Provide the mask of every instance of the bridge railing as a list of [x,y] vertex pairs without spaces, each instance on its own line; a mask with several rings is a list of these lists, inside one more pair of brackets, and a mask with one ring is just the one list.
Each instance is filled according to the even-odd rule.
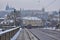
[[16,34],[19,29],[19,27],[15,27],[17,28],[11,28],[13,29],[6,30],[2,32],[0,32],[0,40],[9,40]]

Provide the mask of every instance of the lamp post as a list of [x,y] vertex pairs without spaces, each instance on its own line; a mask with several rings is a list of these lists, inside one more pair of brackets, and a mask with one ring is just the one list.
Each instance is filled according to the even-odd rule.
[[59,25],[60,23],[60,9],[59,11]]
[[14,26],[16,26],[16,9],[14,9],[14,16],[13,14],[14,18]]

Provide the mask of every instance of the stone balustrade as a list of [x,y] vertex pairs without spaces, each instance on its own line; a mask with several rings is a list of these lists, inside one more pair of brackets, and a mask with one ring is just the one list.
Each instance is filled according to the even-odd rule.
[[6,30],[2,32],[0,32],[0,40],[9,40],[18,32],[19,28],[20,27],[16,27],[8,30]]

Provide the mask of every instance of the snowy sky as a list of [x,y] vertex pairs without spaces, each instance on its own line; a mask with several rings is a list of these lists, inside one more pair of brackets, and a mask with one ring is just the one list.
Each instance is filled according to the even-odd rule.
[[[60,8],[60,0],[0,0],[0,10],[4,9],[3,10],[4,10],[5,7],[7,4],[8,3],[10,7],[15,7],[17,9],[21,9],[19,8],[26,9],[42,9],[44,6],[45,9],[50,11],[55,10],[59,10]],[[55,1],[55,2],[54,3],[54,1]]]

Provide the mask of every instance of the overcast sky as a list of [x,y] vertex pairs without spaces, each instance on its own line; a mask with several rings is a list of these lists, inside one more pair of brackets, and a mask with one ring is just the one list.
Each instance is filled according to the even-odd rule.
[[[50,11],[55,10],[59,10],[60,8],[60,0],[55,0],[57,1],[53,0],[0,0],[0,10],[3,9],[4,11],[4,9],[7,4],[8,3],[10,7],[15,7],[17,9],[21,9],[19,8],[26,9],[42,9],[44,6],[45,9]],[[55,1],[55,2],[54,3],[54,1]]]

